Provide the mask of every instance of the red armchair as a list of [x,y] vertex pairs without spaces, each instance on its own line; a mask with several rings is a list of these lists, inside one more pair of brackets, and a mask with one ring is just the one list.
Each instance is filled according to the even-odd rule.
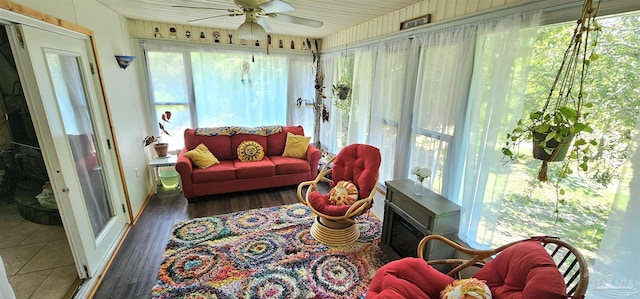
[[[311,230],[312,236],[321,243],[334,246],[348,244],[357,240],[360,234],[354,219],[370,209],[373,203],[373,197],[376,191],[378,178],[378,173],[381,162],[380,150],[375,147],[364,144],[351,144],[342,149],[333,159],[326,163],[318,175],[314,180],[300,183],[297,192],[299,200],[310,208],[313,213],[317,215]],[[329,183],[332,189],[341,181],[353,183],[357,188],[357,199],[352,204],[336,205],[332,203],[330,194],[320,194],[317,183],[324,182]],[[326,177],[331,173],[331,179]]]

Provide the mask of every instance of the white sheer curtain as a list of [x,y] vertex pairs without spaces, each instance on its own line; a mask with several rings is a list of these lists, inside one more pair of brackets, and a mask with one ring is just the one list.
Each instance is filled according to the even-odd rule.
[[600,244],[596,260],[591,270],[587,298],[603,299],[608,298],[636,298],[640,292],[640,264],[637,259],[640,255],[640,238],[638,238],[638,228],[640,226],[640,180],[640,119],[633,133],[629,148],[629,159],[623,168],[622,173],[602,240]]
[[[314,120],[314,112],[313,105],[315,97],[315,91],[314,87],[315,81],[315,70],[313,67],[312,57],[304,56],[290,58],[289,65],[289,74],[293,74],[289,79],[287,86],[288,98],[287,104],[288,108],[287,124],[303,126],[306,136],[312,136],[311,142],[313,143],[315,140],[313,135],[315,122],[320,120]],[[302,104],[298,107],[297,98],[302,99]]]
[[[467,99],[470,76],[473,64],[473,47],[475,39],[476,25],[466,25],[430,33],[417,37],[414,46],[420,48],[419,56],[420,60],[416,83],[411,142],[411,165],[409,169],[417,166],[430,168],[433,175],[424,181],[434,191],[448,197],[443,191],[444,174],[449,172],[453,137],[458,122],[463,119],[465,103]],[[411,176],[407,170],[406,175]]]
[[288,62],[286,56],[273,54],[269,55],[246,52],[221,50],[208,50],[202,49],[197,52],[191,51],[191,62],[196,112],[199,127],[233,126],[254,126],[286,124],[287,116],[287,102]]
[[403,105],[407,105],[406,88],[408,73],[413,70],[408,58],[408,49],[411,41],[408,39],[378,45],[373,47],[376,57],[371,96],[371,104],[370,131],[375,133],[369,135],[369,143],[379,148],[383,158],[380,170],[380,182],[395,179],[394,173],[399,127],[401,120],[401,113]]
[[342,53],[333,53],[320,56],[322,63],[321,63],[324,75],[324,95],[327,97],[324,102],[329,113],[329,121],[325,122],[321,120],[321,136],[322,146],[330,152],[336,153],[344,146],[341,141],[341,135],[343,131],[343,115],[341,109],[335,106],[331,88],[339,79],[340,73],[339,65]]
[[370,116],[371,96],[373,76],[373,72],[375,67],[374,52],[369,47],[356,49],[354,53],[353,79],[352,88],[352,99],[350,113],[348,120],[349,122],[346,139],[346,144],[361,143],[368,143]]
[[466,137],[466,143],[456,145],[459,150],[454,158],[464,162],[461,176],[451,176],[460,178],[460,182],[451,181],[452,186],[460,186],[450,190],[449,198],[458,200],[462,207],[462,212],[459,233],[460,238],[475,248],[487,247],[493,237],[494,229],[503,195],[508,173],[500,170],[504,168],[500,149],[506,135],[521,113],[527,74],[527,70],[540,17],[539,12],[521,14],[478,24],[473,74],[466,115],[465,126],[460,136]]

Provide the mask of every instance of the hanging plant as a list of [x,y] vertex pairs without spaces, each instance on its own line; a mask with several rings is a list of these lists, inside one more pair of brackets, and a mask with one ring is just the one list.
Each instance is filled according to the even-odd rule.
[[338,99],[335,101],[335,105],[342,110],[346,110],[350,109],[351,103],[351,95],[352,89],[351,84],[347,79],[342,78],[334,85],[332,87],[333,95]]
[[[518,158],[517,147],[524,141],[531,141],[533,145],[533,157],[543,161],[538,174],[537,179],[541,181],[548,181],[548,162],[562,162],[554,184],[558,190],[557,195],[564,195],[564,190],[559,188],[559,182],[573,172],[569,162],[577,161],[579,169],[587,171],[591,151],[590,147],[598,144],[595,140],[586,140],[583,134],[592,132],[592,128],[585,118],[588,114],[587,109],[592,107],[592,103],[585,102],[584,84],[590,63],[597,59],[598,55],[592,52],[596,44],[594,37],[601,29],[595,20],[597,8],[592,5],[592,0],[585,0],[581,16],[578,20],[571,39],[555,77],[549,93],[543,104],[542,108],[529,114],[518,121],[516,127],[508,134],[506,143],[502,150],[503,155],[512,161]],[[559,197],[556,204],[556,213],[558,213],[557,206]]]

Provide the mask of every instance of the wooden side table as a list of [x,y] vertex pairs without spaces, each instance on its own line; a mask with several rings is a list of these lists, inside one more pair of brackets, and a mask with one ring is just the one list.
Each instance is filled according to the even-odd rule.
[[[427,189],[422,196],[414,195],[413,188],[414,182],[407,179],[384,182],[387,187],[382,235],[380,247],[391,259],[397,259],[405,257],[417,257],[417,246],[423,237],[432,234],[443,235],[451,239],[457,237],[460,218],[460,206],[432,191]],[[436,259],[452,257],[453,252],[441,244],[429,245],[423,255],[429,259]]]
[[[152,168],[153,174],[151,177],[151,182],[154,187],[154,194],[157,194],[158,186],[160,184],[159,175],[159,167],[175,166],[177,161],[177,155],[170,155],[166,157],[154,157],[147,165]],[[178,188],[180,188],[180,180],[179,178]]]

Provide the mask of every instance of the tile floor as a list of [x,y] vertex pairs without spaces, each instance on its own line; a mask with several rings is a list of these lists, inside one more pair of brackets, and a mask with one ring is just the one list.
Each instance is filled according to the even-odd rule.
[[25,298],[43,298],[52,299],[65,298],[70,288],[78,278],[77,272],[72,254],[63,227],[38,224],[25,219],[18,213],[18,209],[15,203],[0,202],[0,253],[2,257],[9,281],[18,299]]

